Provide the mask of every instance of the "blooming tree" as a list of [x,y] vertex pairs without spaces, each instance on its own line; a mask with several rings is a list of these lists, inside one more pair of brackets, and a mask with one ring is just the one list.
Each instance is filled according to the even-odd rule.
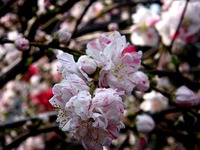
[[87,0],[83,1],[77,0],[23,0],[19,1],[11,0],[1,0],[0,5],[0,99],[0,149],[18,149],[22,150],[45,149],[84,149],[88,150],[121,149],[196,149],[200,147],[199,141],[200,117],[200,96],[199,92],[200,84],[199,69],[200,45],[199,41],[200,21],[200,2],[196,0],[138,0],[122,1],[108,0],[104,1],[98,0]]

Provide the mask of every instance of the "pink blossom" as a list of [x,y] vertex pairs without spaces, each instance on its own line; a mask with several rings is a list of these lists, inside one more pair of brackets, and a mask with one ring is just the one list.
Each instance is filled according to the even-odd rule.
[[73,55],[66,53],[62,53],[57,55],[58,61],[63,65],[59,67],[58,66],[58,71],[61,72],[61,73],[63,77],[63,78],[67,78],[69,76],[67,75],[73,73],[75,74],[82,78],[84,80],[92,81],[91,80],[93,79],[89,78],[89,77],[86,73],[86,71],[85,73],[82,67],[84,67],[80,65],[80,61],[79,63],[76,63],[73,57]]
[[66,103],[71,99],[69,98],[71,98],[76,95],[81,91],[89,91],[89,87],[86,84],[81,78],[74,74],[69,74],[67,79],[62,80],[62,82],[54,85],[53,90],[52,88],[53,94],[54,96],[49,100],[50,104],[54,107],[58,109],[59,109],[58,114],[57,122],[59,122],[59,127],[61,128],[67,123],[66,116],[67,116],[65,108]]
[[195,14],[200,14],[200,2],[198,1],[192,1],[188,2],[188,5],[183,19],[182,24],[178,32],[179,33],[175,35],[176,30],[180,21],[181,16],[183,12],[183,10],[185,6],[186,1],[173,1],[171,5],[168,10],[168,11],[162,13],[162,19],[156,24],[156,28],[158,31],[161,37],[162,41],[165,45],[169,45],[174,38],[175,40],[175,44],[181,44],[182,46],[193,41],[195,38],[195,34],[197,34],[200,28],[200,16]]
[[104,89],[100,88],[95,90],[93,99],[88,91],[82,91],[71,97],[68,102],[67,100],[64,110],[66,114],[59,118],[59,122],[65,122],[61,129],[65,131],[71,132],[75,138],[82,141],[83,145],[86,149],[95,149],[99,150],[103,149],[103,146],[109,145],[112,141],[112,140],[117,138],[119,134],[120,129],[125,127],[121,121],[123,117],[124,110],[126,107],[122,100],[121,95],[123,95],[123,92],[118,92],[113,89]]
[[15,40],[15,45],[18,50],[23,51],[30,49],[29,48],[29,41],[27,39],[23,38],[17,38],[19,39]]
[[197,98],[198,98],[194,92],[185,86],[182,86],[178,88],[175,93],[176,99],[175,98],[175,103],[179,106],[185,107],[190,106],[197,105],[199,102]]
[[[105,7],[103,3],[99,1],[95,1],[97,2],[94,2],[88,10],[84,17],[83,16],[83,21],[84,23],[88,22],[91,18],[93,18],[99,14],[104,8],[105,10]],[[106,18],[105,17],[110,15],[104,15],[98,19],[97,20],[97,21],[101,21],[101,22],[106,20]],[[106,2],[107,4],[107,1]]]
[[138,6],[137,9],[136,13],[132,15],[133,22],[134,24],[131,28],[132,32],[133,31],[131,35],[131,42],[136,45],[145,46],[156,46],[158,43],[159,38],[157,33],[156,32],[155,28],[154,30],[154,26],[160,19],[160,18],[157,14],[152,12],[152,11],[148,9],[143,6]]
[[102,87],[109,87],[114,89],[116,88],[120,90],[124,90],[128,95],[132,91],[136,84],[136,82],[134,78],[134,74],[138,69],[140,66],[141,59],[142,55],[142,51],[136,52],[135,46],[128,46],[128,44],[126,41],[125,36],[121,36],[119,32],[115,31],[109,36],[102,35],[100,38],[95,40],[88,43],[86,51],[87,55],[93,57],[99,67],[102,68],[100,72],[99,82],[99,86]]
[[59,42],[62,44],[67,44],[71,38],[71,34],[68,30],[67,28],[61,28],[57,33]]
[[110,23],[108,26],[108,30],[111,31],[113,31],[118,30],[119,27],[117,23]]
[[[120,95],[124,93],[120,93],[115,90],[108,88],[110,89],[103,89],[101,88],[96,90],[94,93],[93,104],[94,109],[93,112],[94,112],[92,117],[94,120],[92,124],[92,126],[94,129],[94,131],[88,134],[83,140],[83,145],[87,148],[85,149],[90,149],[95,146],[100,147],[94,149],[99,149],[103,146],[107,145],[111,145],[110,144],[112,140],[117,138],[119,134],[119,130],[124,127],[124,125],[121,121],[123,117],[124,110],[126,107],[122,100],[120,96]],[[92,138],[95,141],[91,141]]]
[[136,89],[138,89],[140,91],[147,91],[149,89],[150,85],[149,80],[147,75],[140,71],[138,71],[134,74],[135,76],[136,81],[137,79]]
[[168,99],[158,92],[154,91],[149,92],[151,93],[145,93],[143,96],[144,101],[140,104],[140,109],[142,109],[144,111],[152,113],[156,113],[166,109],[168,106]]
[[[103,115],[106,115],[104,116],[108,118],[106,119],[114,123],[116,121],[118,121],[122,119],[123,117],[124,110],[126,107],[123,102],[121,96],[124,95],[124,92],[118,92],[115,90],[110,88],[106,89],[105,89],[99,88],[101,89],[96,89],[94,93],[95,97],[93,99],[93,103],[95,107],[95,111]],[[112,106],[111,104],[112,102]],[[117,118],[118,117],[120,118]]]
[[144,133],[148,133],[152,131],[155,127],[155,123],[151,116],[144,114],[140,115],[139,114],[136,118],[136,127],[138,131]]
[[90,93],[87,91],[81,91],[76,95],[74,96],[66,103],[65,108],[68,113],[72,113],[73,116],[73,113],[77,115],[82,119],[80,120],[87,120],[87,119],[92,117],[93,106],[92,105],[92,99]]
[[52,91],[52,89],[46,89],[48,90],[39,91],[41,92],[34,94],[36,93],[30,94],[31,101],[32,99],[35,103],[36,104],[40,106],[39,108],[41,109],[37,111],[41,111],[43,112],[47,110],[52,110],[53,107],[52,106],[49,102],[48,100],[53,96]]

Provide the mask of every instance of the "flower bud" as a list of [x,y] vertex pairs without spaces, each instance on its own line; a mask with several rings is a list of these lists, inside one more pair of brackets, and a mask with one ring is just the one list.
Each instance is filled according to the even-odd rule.
[[147,91],[149,89],[150,85],[148,77],[146,74],[140,71],[138,71],[134,74],[135,76],[135,78],[137,82],[136,89],[138,89],[140,91]]
[[96,64],[94,60],[88,56],[84,55],[80,57],[79,58],[77,64],[78,64],[78,68],[79,68],[81,72],[83,71],[89,75],[93,74],[96,70],[97,65]]
[[139,150],[141,150],[145,149],[146,145],[147,147],[148,142],[148,138],[146,137],[139,137],[139,138],[136,144],[137,145]]
[[29,49],[29,41],[27,39],[23,38],[19,38],[15,40],[15,45],[18,50],[23,51],[24,51]]
[[191,90],[185,86],[180,86],[182,87],[179,87],[175,93],[176,98],[175,99],[175,103],[179,106],[186,107],[196,105],[198,102],[196,94]]
[[112,23],[108,24],[108,30],[110,31],[114,31],[119,29],[118,24],[116,23]]
[[136,123],[136,127],[138,131],[144,133],[148,133],[154,129],[155,127],[155,123],[153,119],[151,118],[152,117],[144,114],[143,115],[139,115],[135,118],[137,119]]
[[60,29],[57,33],[59,42],[62,44],[67,44],[71,38],[71,33],[69,32],[68,31],[66,28],[64,28]]

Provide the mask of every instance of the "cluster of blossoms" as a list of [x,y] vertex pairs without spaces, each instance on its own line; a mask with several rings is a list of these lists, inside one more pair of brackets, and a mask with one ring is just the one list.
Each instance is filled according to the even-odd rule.
[[59,126],[62,130],[71,132],[75,138],[81,141],[86,149],[103,149],[103,146],[109,145],[113,139],[117,138],[121,128],[125,128],[122,122],[126,105],[123,101],[124,98],[131,93],[134,88],[145,92],[149,87],[148,77],[143,73],[138,71],[141,62],[142,52],[140,51],[137,52],[134,46],[127,43],[125,36],[121,36],[119,32],[115,31],[109,36],[102,35],[97,39],[92,41],[87,44],[86,55],[80,56],[76,63],[73,56],[67,53],[62,53],[56,56],[62,65],[58,67],[58,71],[62,74],[63,80],[59,83],[54,85],[53,90],[54,96],[49,100],[52,106],[58,109],[58,115],[57,122],[59,122]]
[[136,45],[145,46],[156,46],[159,42],[159,35],[161,38],[161,40],[164,45],[169,46],[172,40],[175,40],[175,44],[183,46],[189,43],[194,42],[198,39],[199,35],[200,23],[200,1],[189,1],[180,27],[177,35],[176,36],[176,31],[180,21],[184,8],[186,4],[186,0],[178,1],[171,1],[169,0],[170,4],[164,4],[169,2],[168,1],[164,1],[163,9],[164,10],[160,11],[159,5],[150,9],[147,8],[143,6],[138,6],[136,13],[132,15],[134,25],[131,28],[133,32],[131,36],[132,43]]

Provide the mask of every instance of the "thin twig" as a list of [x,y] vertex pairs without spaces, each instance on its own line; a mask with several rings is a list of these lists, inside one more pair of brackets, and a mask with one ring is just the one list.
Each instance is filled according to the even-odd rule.
[[84,16],[90,7],[95,1],[96,0],[90,0],[88,4],[85,8],[81,15],[77,21],[72,34],[72,37],[74,37],[74,35],[77,31],[78,27],[82,20]]
[[[186,3],[183,10],[180,20],[175,33],[175,37],[177,35],[182,24],[183,19],[186,11],[189,0],[186,0]],[[173,45],[175,41],[176,38],[173,38],[169,46],[169,52],[172,52]]]
[[46,22],[54,17],[56,17],[58,14],[63,13],[67,11],[71,8],[72,8],[74,4],[80,1],[81,0],[71,0],[67,1],[63,4],[61,8],[56,11],[52,12],[50,12],[44,15],[38,16],[32,25],[30,26],[28,31],[26,35],[27,38],[32,41],[33,39],[34,41],[34,38],[36,31],[41,24],[46,23]]
[[27,124],[25,123],[29,121],[34,122],[40,120],[44,122],[45,120],[49,120],[51,118],[55,118],[57,114],[57,112],[53,111],[49,112],[43,113],[37,115],[37,116],[30,117],[23,119],[12,121],[7,122],[3,123],[0,124],[0,131],[2,131],[9,128],[17,128],[15,127],[23,126],[25,124]]
[[104,12],[101,12],[96,16],[90,20],[87,24],[88,25],[93,24],[96,20],[97,19],[103,15],[101,14],[105,14],[110,12],[114,9],[124,7],[131,7],[135,6],[139,4],[146,4],[155,3],[159,3],[160,5],[160,1],[158,0],[153,0],[149,1],[140,1],[136,2],[132,1],[128,1],[120,2],[122,1],[116,2],[114,2],[118,4],[115,4],[104,10],[102,11]]
[[26,132],[25,132],[20,135],[11,143],[7,145],[4,149],[5,150],[9,150],[11,149],[19,146],[21,142],[22,142],[28,138],[29,137],[38,135],[42,133],[46,133],[54,131],[59,130],[58,126],[56,125],[48,127],[37,129],[38,130],[33,130]]
[[149,73],[154,75],[158,75],[160,77],[170,77],[168,78],[172,81],[176,81],[175,82],[177,86],[185,85],[190,88],[193,89],[195,89],[200,88],[200,82],[194,81],[191,80],[185,77],[179,72],[175,71],[161,70],[143,70],[144,72]]

